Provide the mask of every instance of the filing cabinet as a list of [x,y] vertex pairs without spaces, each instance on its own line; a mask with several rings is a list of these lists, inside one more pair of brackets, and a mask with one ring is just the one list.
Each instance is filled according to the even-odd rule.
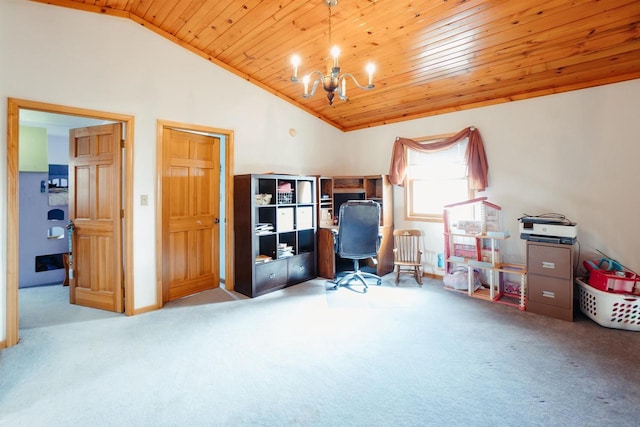
[[536,313],[568,321],[573,321],[573,285],[573,245],[527,241],[527,281],[528,285],[526,310]]

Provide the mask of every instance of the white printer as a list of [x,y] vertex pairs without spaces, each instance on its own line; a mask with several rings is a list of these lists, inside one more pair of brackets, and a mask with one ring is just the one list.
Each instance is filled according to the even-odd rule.
[[520,223],[520,238],[525,240],[551,243],[574,244],[577,238],[577,224],[568,220],[562,216],[524,216],[518,219]]

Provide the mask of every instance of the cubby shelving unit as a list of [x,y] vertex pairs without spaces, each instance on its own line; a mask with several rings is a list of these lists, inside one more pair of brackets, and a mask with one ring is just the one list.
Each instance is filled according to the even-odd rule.
[[250,297],[254,297],[316,277],[316,177],[268,174],[247,174],[234,176],[235,278],[234,290]]

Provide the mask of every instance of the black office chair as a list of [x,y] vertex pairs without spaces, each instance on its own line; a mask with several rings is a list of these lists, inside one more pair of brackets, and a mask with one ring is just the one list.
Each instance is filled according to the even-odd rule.
[[339,217],[339,228],[335,243],[336,253],[342,258],[353,259],[353,271],[348,272],[335,283],[334,289],[347,285],[357,278],[364,286],[366,291],[368,287],[365,278],[375,278],[379,286],[382,282],[381,278],[375,274],[360,271],[359,260],[377,256],[382,237],[379,232],[380,214],[380,206],[377,202],[368,200],[352,200],[344,203],[340,206]]

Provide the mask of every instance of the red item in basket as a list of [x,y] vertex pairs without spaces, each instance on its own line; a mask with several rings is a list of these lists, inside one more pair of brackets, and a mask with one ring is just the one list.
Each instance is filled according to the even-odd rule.
[[589,278],[588,283],[595,288],[604,291],[610,291],[618,293],[633,293],[635,284],[640,278],[635,273],[628,271],[615,271],[593,270],[589,274]]

